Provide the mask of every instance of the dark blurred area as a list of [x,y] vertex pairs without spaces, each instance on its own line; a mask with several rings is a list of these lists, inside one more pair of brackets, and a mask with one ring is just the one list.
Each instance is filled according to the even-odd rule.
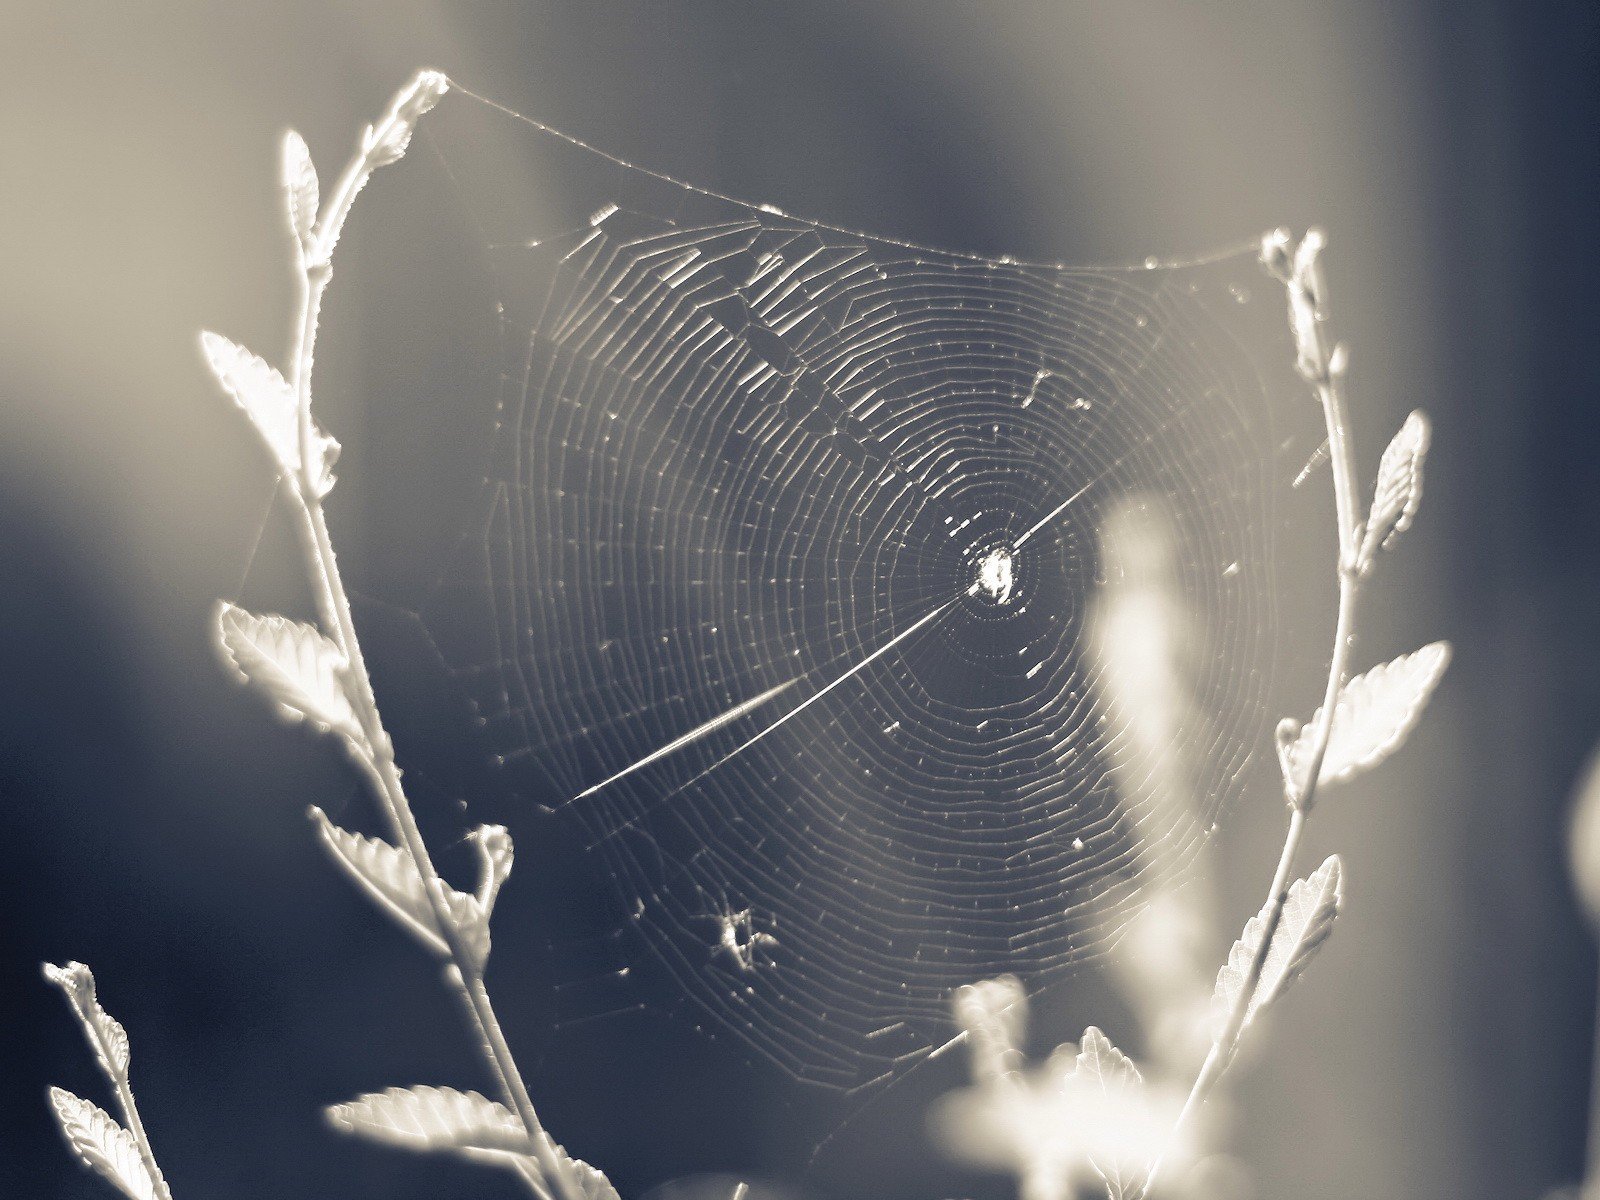
[[[206,377],[194,332],[214,327],[271,356],[285,345],[292,284],[276,189],[278,135],[297,127],[329,177],[362,126],[417,67],[430,64],[510,107],[664,174],[850,228],[978,253],[1095,263],[1198,253],[1280,224],[1328,227],[1335,328],[1352,343],[1359,454],[1371,465],[1407,410],[1427,407],[1437,429],[1423,514],[1367,614],[1361,655],[1372,662],[1446,636],[1457,657],[1431,714],[1402,756],[1319,811],[1313,845],[1346,857],[1349,906],[1339,936],[1241,1070],[1232,1143],[1263,1197],[1530,1200],[1582,1173],[1596,957],[1567,880],[1563,845],[1570,787],[1600,731],[1600,423],[1593,341],[1600,12],[1588,5],[904,3],[0,5],[10,110],[0,127],[0,690],[0,912],[0,1197],[109,1195],[65,1153],[43,1100],[51,1082],[104,1101],[82,1038],[37,963],[77,958],[95,967],[104,1003],[130,1030],[139,1103],[176,1197],[517,1195],[497,1175],[350,1142],[323,1126],[321,1105],[397,1083],[487,1088],[435,971],[328,868],[305,825],[310,802],[359,822],[368,804],[334,749],[276,721],[218,668],[208,641],[215,598],[239,595],[273,485],[249,432]],[[914,1104],[852,1122],[808,1165],[809,1145],[850,1111],[747,1064],[738,1047],[696,1036],[690,1016],[647,1012],[573,1023],[560,987],[581,944],[605,973],[605,933],[570,829],[486,802],[473,817],[506,821],[519,837],[520,926],[497,931],[496,998],[544,1117],[574,1152],[603,1166],[630,1200],[680,1175],[717,1172],[778,1180],[798,1197],[1006,1197],[1008,1181],[959,1172],[930,1151]],[[1218,902],[1241,919],[1257,906],[1282,831],[1273,795],[1232,812],[1219,835]],[[360,487],[364,414],[347,408],[335,426],[352,455],[338,534],[352,573],[371,568],[385,549],[381,493]],[[320,388],[330,396],[384,374],[333,333],[378,300],[334,284]],[[419,686],[387,712],[399,742],[455,736]],[[417,802],[440,832],[460,828],[452,801],[477,791],[472,775],[424,779]],[[281,554],[270,520],[250,577],[270,587]],[[930,1096],[963,1075],[955,1055],[913,1086]],[[1087,975],[1073,1016],[1092,1020],[1099,985]],[[369,610],[374,636],[408,634]]]

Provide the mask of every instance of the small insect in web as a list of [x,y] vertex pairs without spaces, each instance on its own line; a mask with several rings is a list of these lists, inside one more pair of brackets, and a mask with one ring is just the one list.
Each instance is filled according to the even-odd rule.
[[997,604],[1004,605],[1009,603],[1013,592],[1014,582],[1013,556],[1009,547],[999,546],[988,551],[979,562],[975,588]]
[[773,954],[780,945],[775,935],[759,927],[753,908],[734,909],[725,899],[714,904],[713,910],[702,915],[704,919],[716,923],[715,939],[711,946],[711,956],[725,961],[728,966],[742,974],[748,975],[775,965]]

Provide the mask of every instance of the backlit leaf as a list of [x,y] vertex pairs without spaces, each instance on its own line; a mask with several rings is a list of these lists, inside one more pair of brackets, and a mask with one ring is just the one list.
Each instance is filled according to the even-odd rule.
[[503,825],[478,826],[471,835],[480,855],[480,881],[476,897],[486,917],[491,913],[500,888],[508,877],[512,868],[514,853],[513,843],[508,831]]
[[347,1103],[331,1106],[326,1110],[329,1121],[339,1130],[415,1151],[493,1151],[525,1154],[531,1150],[527,1132],[519,1119],[510,1109],[477,1093],[439,1087],[419,1086],[363,1095]]
[[364,745],[360,727],[345,689],[344,676],[347,660],[335,645],[312,626],[275,615],[257,616],[224,601],[219,607],[217,620],[220,642],[230,661],[246,681],[268,694],[289,718],[307,720],[317,726],[338,731],[356,745]]
[[[358,886],[429,949],[442,957],[449,955],[449,946],[438,925],[434,909],[428,899],[425,882],[408,852],[382,840],[357,834],[334,825],[318,807],[309,810],[321,841],[335,861]],[[468,966],[481,970],[490,952],[487,915],[476,897],[456,891],[440,881],[445,907],[470,959]]]
[[[1310,876],[1291,885],[1258,983],[1245,1014],[1246,1025],[1267,1005],[1282,995],[1300,976],[1331,933],[1342,899],[1342,862],[1335,854]],[[1242,992],[1251,965],[1260,947],[1271,902],[1248,922],[1217,977],[1212,1003],[1215,1037],[1221,1037]]]
[[319,201],[319,187],[317,175],[308,148],[299,133],[291,129],[284,136],[282,153],[281,178],[291,230],[302,246],[309,246],[316,220]]
[[46,979],[63,990],[87,1036],[103,1070],[113,1079],[125,1079],[130,1061],[129,1039],[121,1024],[104,1010],[98,1002],[92,973],[86,965],[73,961],[63,966],[44,964],[43,973]]
[[1420,409],[1409,415],[1383,454],[1378,472],[1373,503],[1358,558],[1362,573],[1370,571],[1377,553],[1391,543],[1397,535],[1410,527],[1422,496],[1423,468],[1431,437],[1431,427],[1427,417]]
[[223,336],[206,330],[200,335],[203,352],[215,377],[250,419],[283,474],[293,476],[298,470],[300,461],[296,398],[290,385],[276,369],[259,357]]
[[49,1090],[52,1106],[63,1137],[80,1161],[132,1200],[154,1200],[158,1189],[142,1159],[131,1135],[105,1111],[65,1090],[53,1087]]
[[[1091,1025],[1085,1030],[1075,1062],[1077,1078],[1093,1083],[1109,1099],[1126,1100],[1142,1088],[1142,1076],[1130,1058],[1111,1043],[1104,1033]],[[1149,1163],[1141,1159],[1135,1160],[1125,1153],[1113,1153],[1091,1147],[1088,1157],[1090,1164],[1105,1183],[1109,1200],[1128,1200],[1139,1195],[1149,1171]]]
[[[1318,781],[1324,784],[1346,780],[1379,763],[1401,745],[1417,723],[1426,704],[1448,664],[1451,650],[1447,642],[1435,642],[1349,680],[1341,691],[1336,702],[1329,740]],[[1315,733],[1323,712],[1320,707],[1282,752],[1285,768],[1297,792],[1304,792]]]

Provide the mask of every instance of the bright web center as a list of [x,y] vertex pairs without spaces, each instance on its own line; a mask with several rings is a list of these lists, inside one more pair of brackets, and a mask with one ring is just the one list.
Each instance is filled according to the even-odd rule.
[[1012,550],[1006,546],[997,546],[983,555],[977,567],[976,590],[987,596],[993,602],[1004,605],[1010,602],[1014,585]]

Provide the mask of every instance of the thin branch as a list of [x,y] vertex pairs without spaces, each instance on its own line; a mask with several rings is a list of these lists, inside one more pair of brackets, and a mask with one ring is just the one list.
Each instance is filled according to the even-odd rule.
[[[1312,732],[1311,748],[1303,778],[1295,778],[1285,769],[1285,792],[1290,814],[1285,838],[1263,911],[1263,930],[1251,958],[1249,969],[1234,999],[1223,1030],[1214,1041],[1176,1121],[1169,1144],[1175,1140],[1212,1093],[1235,1056],[1283,913],[1306,823],[1314,803],[1322,767],[1329,746],[1337,700],[1347,678],[1360,585],[1356,477],[1347,407],[1343,393],[1347,356],[1343,345],[1331,345],[1325,332],[1326,298],[1318,257],[1325,240],[1319,229],[1307,232],[1291,263],[1286,230],[1271,235],[1263,242],[1262,262],[1286,287],[1300,373],[1311,384],[1322,407],[1329,448],[1338,532],[1338,608],[1323,702]],[[1146,1181],[1143,1194],[1148,1195],[1163,1163],[1158,1157]]]
[[70,962],[63,967],[46,964],[43,971],[45,978],[63,990],[101,1071],[114,1091],[125,1128],[133,1140],[158,1200],[173,1200],[169,1186],[158,1164],[137,1107],[129,1079],[130,1053],[125,1032],[99,1005],[92,973],[86,965]]
[[446,85],[443,77],[424,72],[394,103],[384,120],[364,133],[360,149],[345,170],[312,234],[300,244],[297,260],[299,283],[290,384],[297,402],[300,469],[283,483],[295,511],[322,625],[345,656],[347,679],[364,744],[353,749],[382,807],[394,837],[413,860],[452,960],[445,972],[477,1032],[480,1050],[529,1135],[533,1155],[545,1179],[553,1183],[562,1200],[585,1200],[584,1191],[542,1125],[483,983],[482,968],[468,951],[445,900],[447,892],[430,855],[404,791],[391,740],[383,726],[322,505],[324,462],[318,432],[311,417],[312,373],[321,301],[331,276],[332,252],[354,199],[375,169],[396,158],[418,115],[417,98],[422,89],[435,88],[434,100]]
[[173,1200],[169,1186],[158,1164],[137,1107],[126,1072],[114,1082],[114,1089],[124,1121],[138,1148],[141,1159],[155,1186],[158,1200]]

